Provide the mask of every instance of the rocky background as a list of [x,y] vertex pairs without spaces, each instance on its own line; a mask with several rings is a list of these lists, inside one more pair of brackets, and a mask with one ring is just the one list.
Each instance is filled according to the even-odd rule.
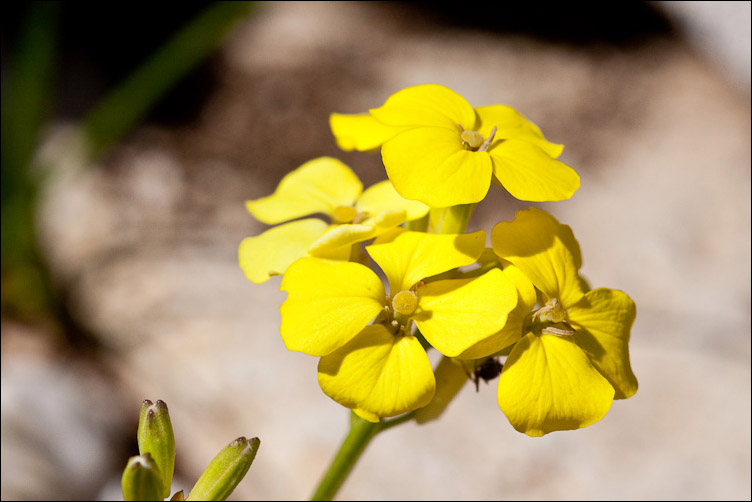
[[[487,7],[462,3],[439,9],[429,3],[263,2],[228,39],[219,52],[191,78],[202,85],[183,88],[184,113],[172,123],[147,121],[94,167],[61,166],[42,197],[38,239],[75,322],[89,334],[87,344],[67,344],[46,334],[43,327],[2,319],[2,499],[119,499],[119,479],[127,457],[136,453],[135,432],[140,401],[162,399],[169,405],[177,442],[176,489],[189,488],[212,457],[235,436],[260,436],[261,446],[254,465],[232,499],[307,499],[347,431],[348,412],[321,393],[316,381],[316,358],[286,351],[279,335],[279,277],[259,286],[246,281],[236,262],[241,239],[265,230],[245,212],[244,201],[269,194],[283,175],[313,157],[333,154],[349,164],[367,186],[386,177],[378,155],[339,152],[328,129],[329,112],[360,112],[380,104],[396,90],[420,83],[443,83],[476,105],[508,103],[539,124],[549,139],[567,145],[562,158],[582,175],[582,187],[569,202],[538,204],[572,227],[584,253],[583,273],[593,286],[625,290],[636,302],[638,314],[632,333],[631,358],[641,388],[632,399],[616,402],[602,421],[586,429],[533,439],[515,432],[496,405],[495,384],[466,387],[440,420],[419,427],[411,423],[386,432],[370,445],[341,491],[339,499],[750,499],[750,148],[749,3],[719,3],[709,12],[677,2],[608,7]],[[492,185],[489,197],[477,207],[469,228],[487,230],[527,206]],[[43,152],[54,157],[66,137],[65,112],[49,129]]]

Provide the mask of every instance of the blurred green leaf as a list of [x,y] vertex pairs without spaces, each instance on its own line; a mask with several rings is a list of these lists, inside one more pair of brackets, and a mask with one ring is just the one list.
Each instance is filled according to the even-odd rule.
[[30,2],[19,36],[13,47],[9,67],[4,79],[1,116],[0,215],[2,222],[0,233],[2,284],[2,307],[4,315],[8,310],[19,316],[35,317],[49,305],[51,288],[37,251],[34,218],[38,187],[28,168],[38,142],[40,129],[47,116],[54,67],[60,4],[53,2]]
[[217,48],[236,21],[249,14],[253,5],[252,2],[231,2],[214,2],[205,11],[192,21],[160,48],[131,75],[101,101],[84,122],[84,131],[89,140],[92,155],[96,156],[124,136],[169,89]]

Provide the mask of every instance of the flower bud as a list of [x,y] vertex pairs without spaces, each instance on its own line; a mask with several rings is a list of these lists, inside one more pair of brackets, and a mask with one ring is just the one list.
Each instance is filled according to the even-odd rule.
[[155,403],[145,399],[141,406],[137,436],[140,455],[149,453],[160,472],[163,485],[163,493],[160,500],[170,496],[171,484],[174,470],[175,452],[175,443],[173,431],[167,407],[163,401],[159,400]]
[[259,438],[253,438],[249,440],[244,437],[240,437],[233,441],[227,446],[214,458],[193,487],[186,500],[195,500],[218,501],[225,500],[233,491],[243,478],[249,469],[254,459],[260,443]]
[[158,467],[148,453],[144,455],[133,456],[129,459],[123,474],[121,482],[124,501],[160,501],[164,500],[163,493],[163,485],[160,473]]

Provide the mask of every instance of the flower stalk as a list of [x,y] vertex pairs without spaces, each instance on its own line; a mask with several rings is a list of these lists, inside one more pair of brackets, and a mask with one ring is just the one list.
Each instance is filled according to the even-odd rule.
[[429,214],[429,229],[432,233],[441,234],[459,234],[465,232],[467,226],[476,204],[463,204],[442,208],[436,208],[431,210]]
[[351,412],[349,431],[328,469],[311,498],[314,501],[332,500],[370,441],[382,428],[382,423],[373,423],[363,419]]

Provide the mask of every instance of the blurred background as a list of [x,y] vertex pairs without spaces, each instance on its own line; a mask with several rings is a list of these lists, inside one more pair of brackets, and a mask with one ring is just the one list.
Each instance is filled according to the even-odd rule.
[[[515,432],[497,406],[495,385],[466,386],[440,420],[421,426],[407,424],[384,433],[370,445],[340,492],[339,499],[750,499],[750,2],[640,2],[537,4],[442,2],[190,2],[171,4],[18,2],[2,10],[2,499],[120,499],[120,477],[127,458],[137,453],[135,435],[140,401],[162,399],[169,405],[177,443],[175,490],[189,488],[214,455],[236,436],[261,437],[260,453],[232,499],[303,499],[309,497],[347,430],[348,412],[325,396],[316,384],[316,358],[286,351],[279,335],[279,277],[257,286],[246,280],[236,261],[239,241],[266,229],[245,211],[244,201],[271,193],[282,176],[311,158],[331,154],[349,164],[367,186],[386,177],[378,155],[339,152],[328,129],[329,112],[362,113],[406,86],[435,82],[454,89],[475,106],[508,103],[539,125],[550,140],[566,145],[562,159],[581,173],[582,187],[569,202],[537,204],[573,228],[583,250],[583,274],[593,286],[625,290],[636,302],[638,313],[629,347],[640,390],[632,399],[615,402],[605,419],[586,429],[533,439]],[[477,207],[469,228],[487,230],[528,206],[492,185],[488,198]]]

